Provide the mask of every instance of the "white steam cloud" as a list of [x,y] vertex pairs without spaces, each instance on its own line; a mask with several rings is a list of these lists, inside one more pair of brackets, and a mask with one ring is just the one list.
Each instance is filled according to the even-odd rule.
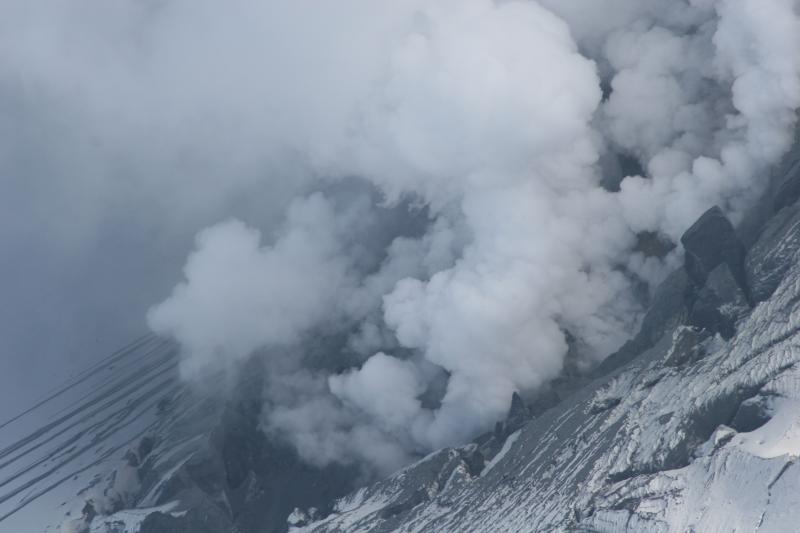
[[[569,349],[584,362],[603,358],[630,336],[641,309],[633,290],[638,281],[655,282],[679,251],[662,260],[632,252],[638,231],[656,232],[673,241],[708,206],[720,203],[735,219],[763,188],[763,171],[789,147],[800,103],[800,19],[795,0],[662,2],[614,1],[597,13],[598,2],[551,1],[400,1],[384,12],[367,2],[349,2],[337,8],[380,32],[330,49],[297,33],[285,37],[284,50],[298,45],[346,69],[291,79],[313,107],[331,96],[339,102],[335,120],[303,115],[303,142],[285,137],[318,177],[356,176],[373,184],[390,204],[404,197],[427,207],[428,227],[420,237],[399,236],[384,251],[381,266],[359,264],[355,228],[380,215],[381,206],[364,206],[361,213],[335,207],[319,192],[292,204],[283,231],[268,243],[241,223],[229,222],[202,232],[186,267],[186,281],[149,315],[154,330],[176,337],[187,348],[187,365],[205,365],[214,358],[239,359],[261,348],[273,360],[302,352],[310,337],[326,330],[350,335],[344,347],[332,344],[327,358],[341,361],[343,352],[359,354],[352,369],[284,363],[268,390],[272,402],[264,420],[267,430],[286,435],[311,462],[366,461],[380,470],[391,470],[416,453],[468,439],[504,415],[513,391],[531,392],[559,374]],[[609,152],[638,158],[646,174],[624,178],[619,193],[601,188],[599,157]],[[341,14],[331,26],[356,24]],[[291,17],[307,6],[272,13]],[[431,390],[440,390],[436,402],[422,401]],[[609,97],[601,98],[601,76],[610,88]],[[357,52],[367,42],[372,53]]]
[[176,287],[171,298],[150,313],[150,324],[156,330],[169,331],[182,340],[193,357],[187,360],[187,367],[206,358],[244,358],[258,348],[287,346],[297,343],[305,332],[328,318],[353,289],[349,261],[341,242],[358,211],[343,214],[334,212],[329,202],[319,193],[292,203],[288,210],[285,228],[272,246],[261,248],[261,233],[235,220],[206,229],[196,237],[197,251],[191,255],[185,267],[186,281]]
[[[292,390],[267,413],[266,428],[286,432],[310,461],[366,460],[386,469],[406,461],[406,454],[462,440],[489,426],[507,410],[511,392],[532,390],[559,374],[568,348],[565,331],[570,333],[586,358],[600,358],[621,344],[634,326],[639,306],[631,293],[636,276],[651,277],[654,266],[630,253],[636,231],[657,231],[674,239],[707,206],[721,202],[735,217],[758,190],[756,176],[788,146],[798,106],[798,67],[790,51],[798,51],[796,4],[776,1],[765,7],[739,1],[663,7],[618,2],[623,24],[599,16],[600,30],[579,20],[581,11],[562,7],[564,20],[534,2],[404,2],[390,13],[372,13],[373,26],[395,30],[374,38],[373,53],[355,68],[364,78],[329,79],[319,90],[345,96],[339,123],[305,124],[314,142],[296,146],[319,176],[358,176],[373,183],[390,201],[409,196],[428,207],[433,223],[421,238],[400,237],[387,248],[382,266],[369,271],[359,264],[354,228],[377,215],[366,205],[359,214],[337,210],[319,193],[291,206],[284,231],[266,248],[257,232],[234,222],[203,231],[186,267],[186,282],[150,314],[152,327],[179,339],[187,347],[187,365],[203,366],[213,359],[242,359],[257,349],[302,346],[308,335],[321,329],[351,331],[350,349],[378,351],[355,369],[316,378],[295,367]],[[601,134],[616,149],[639,157],[648,176],[627,178],[616,195],[600,189],[597,165]],[[602,104],[596,65],[580,54],[569,26],[579,40],[601,44],[598,60],[613,90]],[[446,371],[447,388],[437,405],[424,407],[421,396],[443,376],[431,369]],[[356,3],[348,7],[363,14],[369,9]],[[332,55],[333,63],[354,61]]]
[[[661,259],[633,252],[637,232],[655,232],[674,241],[706,208],[718,203],[736,220],[764,186],[764,171],[790,146],[800,103],[800,9],[796,0],[593,1],[589,0],[408,0],[378,4],[364,0],[319,3],[277,1],[232,3],[224,11],[210,3],[166,2],[147,25],[154,72],[168,73],[207,97],[191,103],[221,110],[221,120],[241,123],[235,142],[222,142],[220,148],[257,153],[279,162],[271,171],[302,178],[304,192],[289,206],[282,228],[269,236],[235,219],[201,231],[185,267],[185,280],[148,314],[151,328],[182,343],[187,373],[223,366],[260,352],[270,368],[264,429],[291,441],[306,459],[317,464],[360,461],[386,472],[418,453],[471,438],[505,414],[513,391],[532,392],[561,373],[568,351],[585,365],[608,355],[633,332],[641,311],[636,285],[656,282],[680,251]],[[601,187],[601,157],[636,157],[644,175],[624,177],[617,192]],[[265,75],[225,75],[225,57],[254,54]],[[354,193],[341,178],[367,183]],[[224,190],[228,177],[220,177],[212,186]],[[209,75],[202,62],[221,67]],[[159,31],[170,20],[171,33]]]

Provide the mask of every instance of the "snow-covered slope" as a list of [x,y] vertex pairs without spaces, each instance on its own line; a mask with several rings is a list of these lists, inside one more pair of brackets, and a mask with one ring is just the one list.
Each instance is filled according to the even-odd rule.
[[178,352],[174,344],[147,336],[73,378],[36,405],[11,420],[2,423],[0,457],[0,533],[50,532],[55,533],[198,533],[286,531],[286,518],[295,506],[324,508],[335,498],[351,491],[357,478],[355,470],[339,467],[320,469],[303,464],[292,449],[268,441],[259,428],[263,376],[256,360],[244,369],[232,393],[219,386],[216,394],[207,387],[190,385],[178,379]]
[[[148,336],[137,341],[69,380],[50,395],[16,417],[0,423],[0,531],[41,531],[48,522],[71,511],[77,492],[94,493],[99,489],[99,481],[119,464],[124,464],[123,457],[132,443],[155,429],[159,422],[158,412],[180,391],[176,370],[177,361],[176,350],[172,344]],[[116,481],[107,487],[107,495],[93,495],[98,505],[122,505],[129,492],[134,489],[135,479],[125,478],[122,471]]]

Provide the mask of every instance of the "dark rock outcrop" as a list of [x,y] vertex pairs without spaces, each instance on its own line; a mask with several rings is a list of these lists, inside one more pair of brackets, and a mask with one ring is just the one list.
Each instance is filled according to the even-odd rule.
[[728,339],[734,335],[736,322],[749,312],[750,306],[745,293],[736,281],[727,263],[721,263],[709,275],[704,285],[699,291],[689,313],[688,324],[705,329],[713,333],[719,333],[723,338]]
[[755,430],[767,423],[772,417],[773,411],[772,398],[761,395],[757,395],[742,402],[740,406],[729,425],[738,432],[750,432]]
[[711,272],[718,266],[723,263],[727,264],[734,278],[743,290],[747,292],[746,277],[744,271],[745,249],[729,220],[718,206],[714,206],[704,213],[684,234],[681,239],[685,252],[685,269],[693,285],[698,288],[703,286]]
[[530,412],[520,396],[517,392],[513,392],[512,399],[506,423],[507,431],[512,432],[516,430],[529,420],[530,416]]
[[689,286],[689,279],[686,273],[681,269],[674,272],[667,277],[656,290],[650,307],[644,317],[639,331],[633,339],[625,343],[619,350],[603,360],[593,372],[592,376],[603,376],[623,366],[654,345],[667,333],[672,331],[675,327],[684,322],[687,314],[686,293]]

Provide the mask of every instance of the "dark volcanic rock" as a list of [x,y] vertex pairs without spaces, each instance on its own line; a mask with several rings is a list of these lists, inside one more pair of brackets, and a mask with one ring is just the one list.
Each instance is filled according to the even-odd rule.
[[182,516],[178,517],[160,512],[151,513],[142,522],[139,533],[225,533],[235,531],[234,526],[228,517],[216,508],[212,507],[197,507],[190,509]]
[[620,190],[620,185],[624,178],[631,176],[644,176],[645,172],[639,160],[633,156],[622,153],[605,152],[601,157],[600,164],[602,169],[601,178],[601,186],[605,189],[612,192],[616,192]]
[[333,465],[325,468],[314,467],[302,461],[294,449],[288,444],[269,439],[259,426],[263,407],[263,370],[256,358],[244,370],[235,394],[224,411],[220,424],[213,432],[211,438],[215,455],[211,463],[217,465],[212,478],[223,485],[222,493],[238,533],[277,533],[287,530],[286,517],[296,508],[316,508],[326,512],[327,507],[334,498],[352,489],[358,476],[357,468]]
[[718,333],[727,339],[733,336],[736,322],[748,313],[750,308],[746,295],[736,281],[727,263],[722,263],[714,269],[708,277],[705,284],[698,293],[689,314],[688,320],[689,324],[705,329],[713,333]]
[[626,364],[648,349],[652,347],[667,333],[672,331],[675,327],[684,322],[687,313],[686,298],[686,293],[689,282],[686,272],[681,269],[670,274],[655,291],[652,303],[643,320],[640,330],[634,338],[626,343],[616,352],[605,359],[593,372],[593,376],[602,376]]
[[507,437],[528,422],[533,416],[531,411],[517,392],[513,392],[510,408],[505,420],[497,422],[492,433],[479,436],[474,442],[478,445],[478,448],[481,452],[489,457],[493,456],[499,449]]
[[675,244],[658,233],[650,232],[641,232],[636,235],[636,243],[632,251],[640,253],[647,257],[654,257],[663,258],[675,248]]
[[723,263],[727,263],[737,282],[746,291],[746,277],[744,273],[745,250],[731,223],[718,206],[714,206],[703,214],[680,238],[685,250],[685,269],[695,287],[702,287],[710,273],[719,265]]
[[766,396],[758,395],[744,401],[740,406],[729,426],[740,432],[747,432],[754,431],[768,422],[772,417],[773,413],[772,398]]
[[512,432],[520,427],[529,420],[530,416],[529,410],[524,403],[520,395],[516,392],[513,392],[511,404],[506,422],[507,431]]

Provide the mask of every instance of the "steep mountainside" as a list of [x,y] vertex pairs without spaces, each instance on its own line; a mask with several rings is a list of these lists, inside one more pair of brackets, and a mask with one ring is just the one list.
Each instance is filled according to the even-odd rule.
[[793,531],[800,516],[800,464],[800,281],[800,151],[794,150],[778,173],[775,190],[736,233],[719,209],[711,208],[685,233],[686,268],[670,276],[658,291],[640,334],[598,368],[592,381],[509,434],[502,426],[487,441],[504,440],[501,449],[487,460],[485,440],[436,453],[381,482],[362,489],[338,501],[332,514],[312,522],[300,511],[293,516],[297,532],[362,531],[672,531],[676,532]]
[[218,533],[396,531],[791,531],[800,516],[800,325],[800,149],[794,149],[773,178],[774,185],[750,217],[735,229],[720,210],[712,207],[682,237],[687,261],[657,289],[637,335],[590,374],[566,376],[536,398],[514,396],[507,420],[466,446],[438,451],[382,481],[359,488],[358,470],[341,467],[315,468],[305,465],[290,448],[269,441],[260,430],[263,382],[257,361],[245,368],[231,399],[201,394],[177,379],[177,352],[172,344],[146,337],[74,379],[29,412],[3,426],[0,454],[0,531],[31,531],[30,524],[51,523],[47,531],[106,533]]

